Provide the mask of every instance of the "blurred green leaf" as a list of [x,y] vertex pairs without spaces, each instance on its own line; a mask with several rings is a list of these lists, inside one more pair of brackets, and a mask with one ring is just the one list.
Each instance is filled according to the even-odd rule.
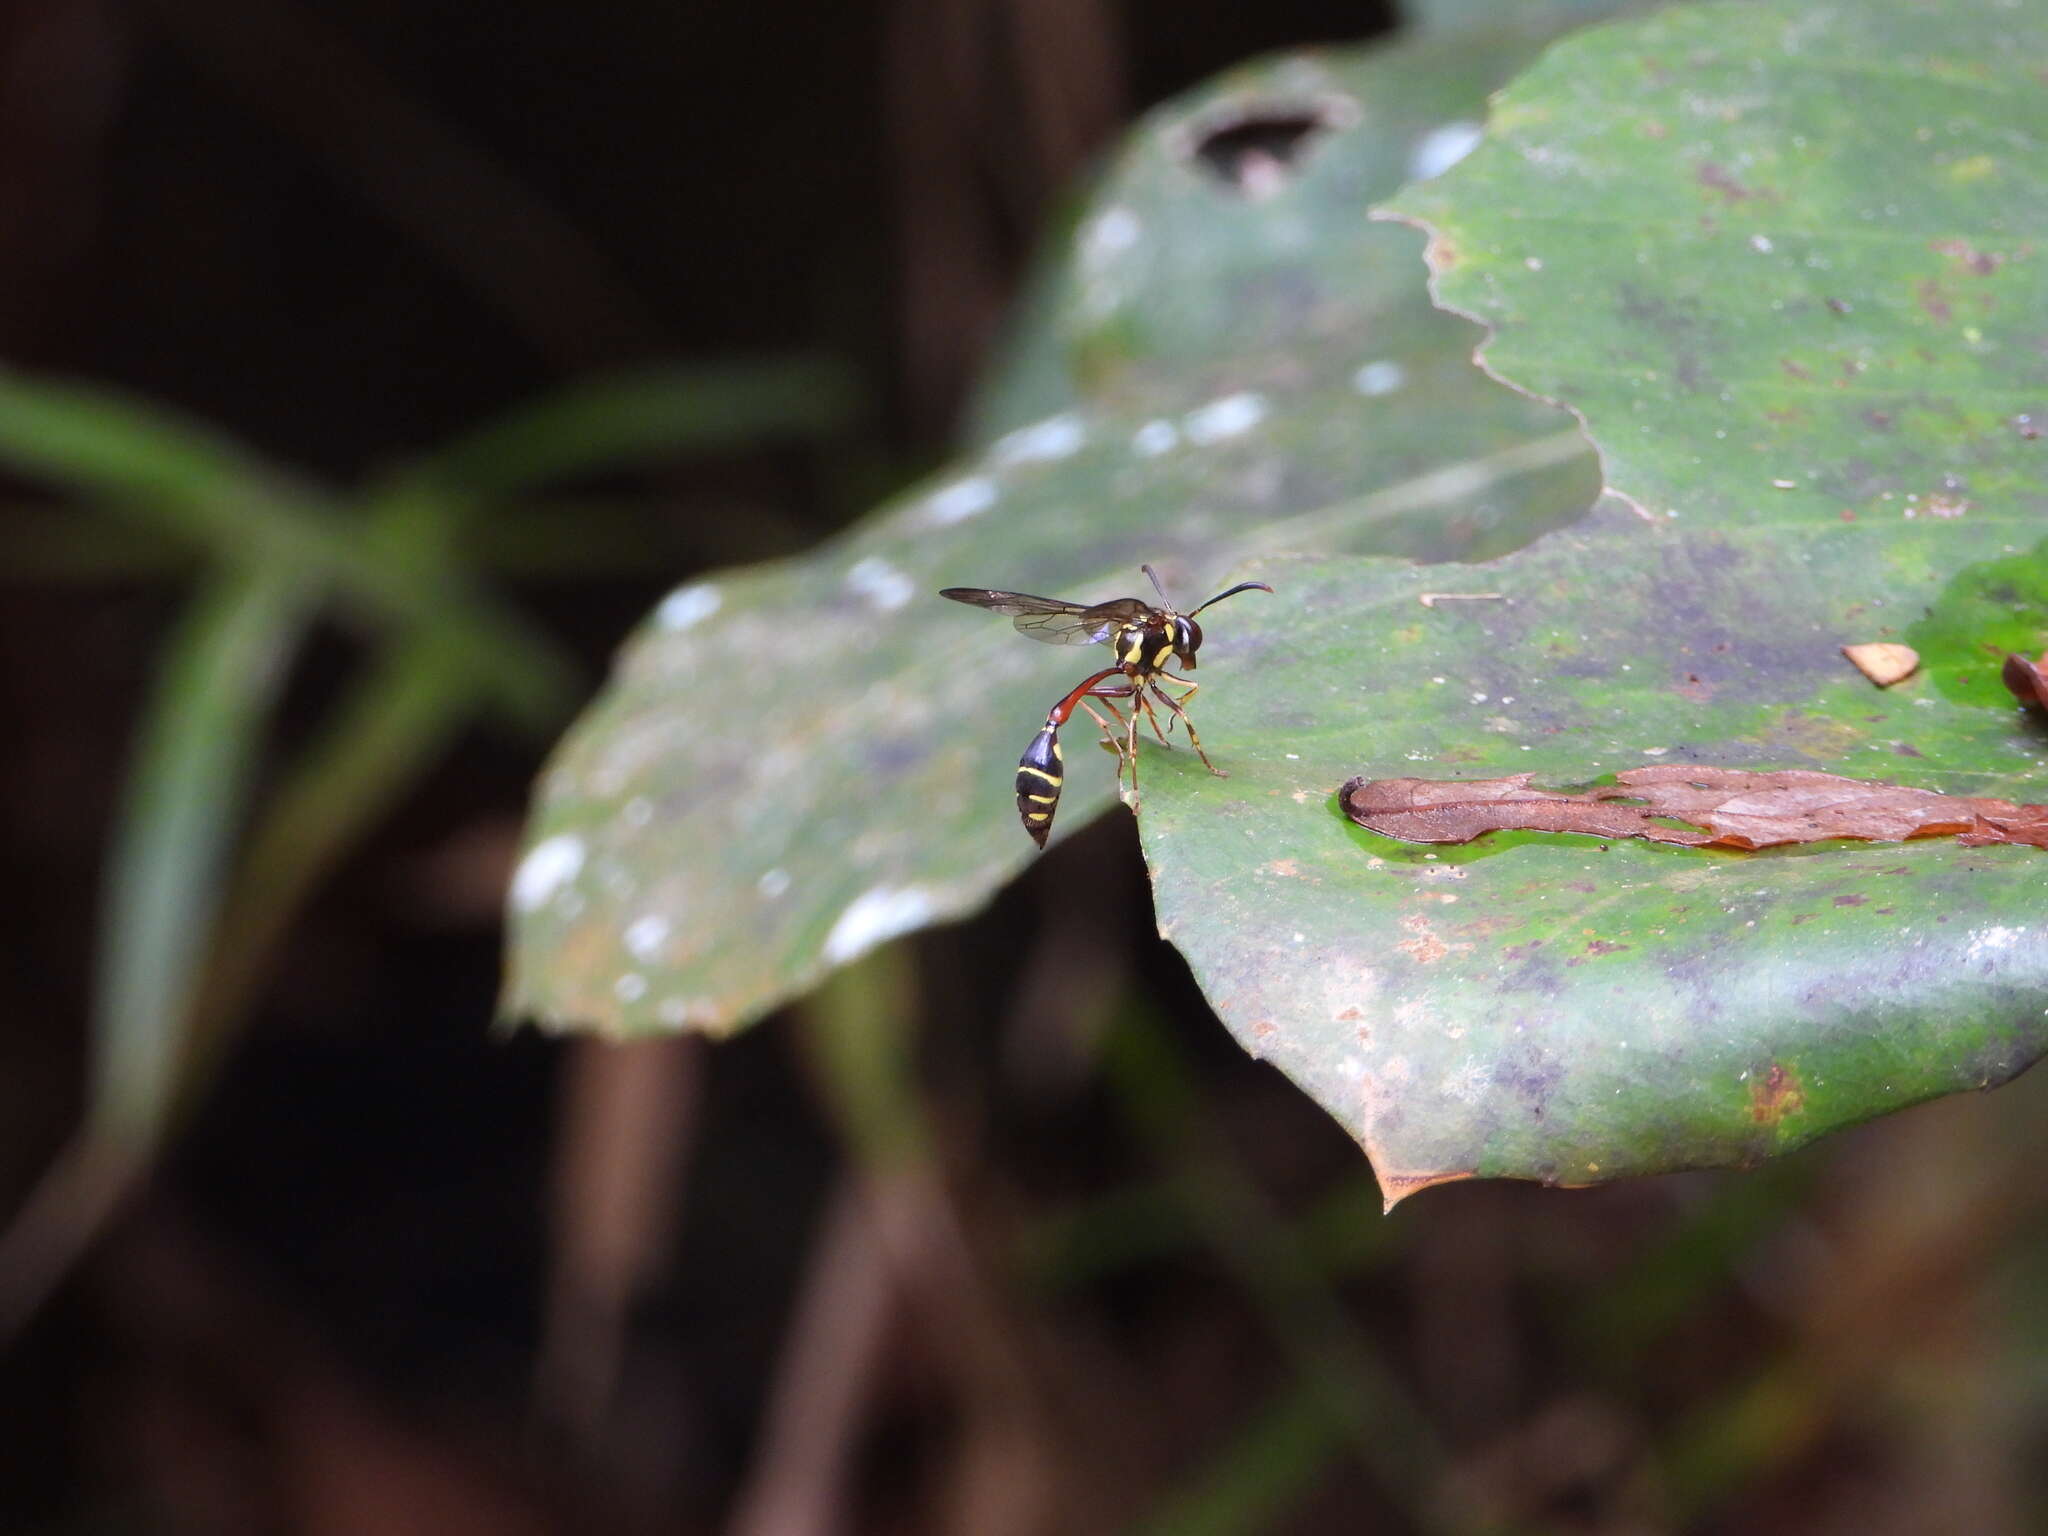
[[1017,294],[1012,299],[988,367],[974,388],[963,416],[962,448],[981,451],[1007,433],[1082,405],[1060,318],[1073,302],[1073,239],[1078,220],[1092,199],[1073,194],[1064,203],[1041,236],[1037,252]]
[[311,892],[414,781],[479,706],[479,686],[474,667],[457,635],[428,628],[392,641],[340,702],[278,788],[257,824],[230,891],[197,1014],[198,1029],[210,1045],[244,1009],[267,959]]
[[[1490,777],[1525,771],[1560,787],[1651,761],[1830,770],[1960,792],[2040,799],[2048,739],[2008,696],[1955,679],[1986,670],[1978,625],[1937,622],[1955,606],[2038,615],[2038,592],[1994,575],[2000,559],[2041,567],[2048,502],[2041,447],[2012,418],[2048,390],[2048,292],[2021,273],[2047,233],[2048,171],[2012,149],[2037,115],[2033,58],[2011,12],[1994,4],[1825,11],[1789,4],[1681,9],[1568,39],[1500,97],[1490,141],[1443,180],[1395,200],[1430,223],[1439,296],[1493,323],[1487,366],[1582,413],[1620,499],[1586,523],[1456,578],[1367,560],[1273,562],[1280,601],[1234,612],[1214,646],[1233,683],[1203,698],[1205,734],[1235,777],[1215,781],[1179,755],[1148,754],[1143,834],[1161,920],[1234,1033],[1304,1086],[1366,1146],[1390,1198],[1450,1177],[1513,1176],[1574,1183],[1687,1166],[1746,1164],[1928,1096],[2005,1081],[2048,1048],[2048,952],[2031,934],[2048,894],[2048,859],[2030,848],[1823,846],[1751,855],[1522,833],[1429,853],[1361,831],[1340,817],[1332,794],[1347,777]],[[1924,675],[1881,694],[1837,654],[1843,643],[1894,636],[1926,614]],[[1430,589],[1497,596],[1424,607]]]
[[[520,665],[518,654],[479,655],[460,624],[409,627],[384,640],[364,673],[329,714],[315,740],[304,749],[263,811],[237,870],[193,1022],[199,1046],[211,1046],[243,1010],[271,952],[313,889],[503,684],[491,675],[494,668]],[[377,494],[365,512],[366,533],[381,557],[402,570],[425,573],[450,567],[472,511],[470,504],[408,479]]]
[[1617,0],[1404,0],[1400,7],[1408,26],[1427,31],[1488,31],[1508,27],[1539,27],[1554,31],[1603,19],[1619,11],[1649,9],[1648,3],[1624,4]]
[[422,459],[412,473],[477,497],[504,497],[575,476],[623,470],[699,452],[745,446],[778,438],[820,438],[845,432],[864,406],[859,381],[847,366],[822,356],[799,356],[715,364],[669,365],[628,374],[579,380]]
[[0,373],[0,464],[101,501],[203,546],[214,558],[286,571],[299,585],[320,585],[382,617],[451,627],[476,665],[496,682],[501,703],[518,721],[536,726],[551,724],[570,689],[570,675],[559,655],[530,629],[444,566],[417,566],[380,555],[326,493],[258,458],[222,435],[161,408],[101,389]]
[[915,1057],[916,973],[905,955],[892,951],[876,954],[836,975],[807,1005],[809,1045],[819,1080],[857,1161],[870,1176],[934,1167],[930,1129],[918,1096]]
[[321,542],[297,520],[281,523],[262,512],[267,505],[318,499],[314,488],[251,454],[224,435],[159,407],[108,390],[0,370],[0,461],[17,472],[88,495],[125,502],[144,499],[207,540],[239,539],[263,544],[286,535]]
[[261,565],[222,571],[207,580],[170,647],[145,720],[109,862],[97,974],[89,1132],[101,1141],[145,1148],[156,1138],[180,1069],[185,1029],[256,752],[290,657],[309,619],[314,595],[294,571]]
[[[1369,201],[1470,143],[1485,91],[1534,47],[1522,38],[1488,47],[1437,44],[1274,61],[1240,71],[1152,114],[1111,166],[1081,216],[1059,326],[1082,406],[1014,429],[948,475],[812,556],[691,585],[671,595],[623,654],[611,686],[565,741],[543,779],[513,897],[508,1013],[613,1030],[733,1029],[894,934],[973,909],[1031,856],[1010,791],[1016,757],[1049,706],[1099,655],[1026,645],[1006,625],[935,600],[940,586],[981,583],[1091,600],[1144,589],[1138,562],[1158,562],[1184,597],[1217,590],[1260,542],[1447,559],[1501,552],[1580,515],[1595,491],[1590,463],[1568,417],[1492,385],[1468,365],[1475,332],[1426,301],[1413,232],[1365,218]],[[1290,123],[1310,121],[1282,172],[1258,172],[1253,195],[1202,149],[1217,134],[1262,115]],[[1110,765],[1075,762],[1056,837],[1110,803]]]

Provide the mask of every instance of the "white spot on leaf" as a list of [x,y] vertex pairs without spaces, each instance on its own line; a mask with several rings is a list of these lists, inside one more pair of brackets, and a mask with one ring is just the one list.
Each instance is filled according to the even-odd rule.
[[882,557],[867,557],[856,563],[846,574],[845,581],[848,588],[865,598],[871,605],[883,611],[894,611],[907,605],[915,594],[915,585],[910,577]]
[[522,859],[511,881],[510,895],[513,905],[521,911],[531,912],[543,906],[581,871],[586,857],[586,846],[578,836],[561,834],[547,838],[533,846]]
[[1411,155],[1408,170],[1411,181],[1426,181],[1442,174],[1470,154],[1483,139],[1483,130],[1477,122],[1462,120],[1445,124],[1427,133],[1416,145]]
[[1370,397],[1384,396],[1400,388],[1405,381],[1405,371],[1399,363],[1389,360],[1375,360],[1360,367],[1353,375],[1353,386],[1360,394]]
[[1155,419],[1142,425],[1133,436],[1132,445],[1135,452],[1144,457],[1156,457],[1169,451],[1179,443],[1179,433],[1172,423],[1163,419]]
[[1983,930],[1972,936],[1965,955],[1965,960],[1977,960],[2012,947],[2028,931],[2023,927],[2009,927],[1999,926]]
[[998,461],[1009,464],[1056,461],[1070,456],[1080,449],[1085,439],[1085,428],[1080,418],[1072,414],[1061,414],[1009,433],[993,445],[992,452]]
[[1119,255],[1136,244],[1142,233],[1142,224],[1137,215],[1127,208],[1120,205],[1108,208],[1084,228],[1079,241],[1082,259],[1088,265],[1098,265]]
[[957,481],[932,494],[925,503],[927,521],[935,525],[951,525],[975,516],[993,506],[999,497],[994,482],[985,477],[976,476]]
[[919,886],[893,887],[875,886],[855,899],[840,915],[824,942],[823,953],[827,960],[838,965],[849,962],[890,939],[928,923],[935,910],[929,894]]
[[646,962],[655,961],[670,931],[670,925],[667,919],[659,914],[649,913],[629,924],[622,934],[623,944],[637,958]]
[[716,587],[710,584],[698,583],[676,589],[663,600],[656,610],[656,622],[663,630],[680,631],[691,627],[714,614],[721,606],[722,596]]
[[1202,446],[1240,435],[1256,426],[1268,413],[1263,396],[1250,392],[1242,392],[1221,398],[1188,413],[1183,419],[1183,428],[1189,441]]

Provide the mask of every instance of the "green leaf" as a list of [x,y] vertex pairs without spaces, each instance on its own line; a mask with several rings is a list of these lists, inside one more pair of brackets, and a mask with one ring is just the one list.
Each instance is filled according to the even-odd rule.
[[562,479],[783,437],[823,437],[848,429],[859,407],[858,384],[847,368],[824,357],[802,355],[719,364],[672,365],[577,381],[432,454],[412,469],[449,490],[499,497],[526,492]]
[[2048,290],[2040,280],[2048,215],[2040,32],[1999,0],[1930,7],[1899,0],[1847,9],[1783,3],[1687,6],[1570,38],[1500,97],[1485,146],[1443,179],[1404,191],[1388,211],[1427,224],[1437,299],[1491,327],[1482,363],[1522,389],[1570,404],[1592,428],[1610,486],[1655,518],[1769,525],[1858,517],[1885,522],[2039,516],[2044,455],[2036,439],[2048,400]]
[[[1032,856],[1011,796],[1016,758],[1051,704],[1103,654],[1027,645],[1006,624],[936,600],[944,585],[992,585],[1091,600],[1145,589],[1137,564],[1155,561],[1184,596],[1218,590],[1257,546],[1372,551],[1441,559],[1504,551],[1581,514],[1595,487],[1569,418],[1489,383],[1466,363],[1476,333],[1426,303],[1413,232],[1365,218],[1368,202],[1469,141],[1484,91],[1533,46],[1524,40],[1483,51],[1433,44],[1347,57],[1280,59],[1236,74],[1153,115],[1106,174],[1079,222],[1067,303],[1057,308],[1081,404],[1005,434],[955,470],[815,555],[686,587],[668,598],[623,654],[612,685],[571,733],[544,776],[512,898],[508,1012],[616,1030],[733,1029],[889,936],[973,909]],[[1213,135],[1249,121],[1313,122],[1250,196],[1201,153]],[[1111,766],[1076,762],[1055,836],[1111,803]]]
[[204,585],[171,647],[143,729],[109,863],[99,958],[89,1130],[100,1141],[146,1150],[163,1121],[179,1072],[187,1020],[255,752],[287,663],[311,614],[311,595],[293,574],[269,566],[220,574]]
[[[1525,770],[1560,788],[1648,762],[1813,768],[1967,793],[2043,799],[2048,736],[1999,689],[1985,642],[2011,643],[2040,618],[2048,493],[2040,444],[2023,428],[2048,389],[2048,293],[2028,269],[2048,243],[2048,181],[2038,160],[2041,49],[1999,5],[1821,7],[1694,6],[1568,39],[1500,97],[1489,142],[1437,184],[1404,192],[1394,207],[1430,223],[1438,295],[1492,325],[1486,366],[1581,413],[1618,497],[1588,522],[1480,569],[1421,571],[1370,561],[1271,562],[1278,600],[1219,625],[1200,720],[1229,781],[1151,751],[1142,830],[1161,919],[1234,1033],[1312,1092],[1369,1150],[1388,1198],[1455,1177],[1510,1176],[1576,1183],[1664,1169],[1748,1163],[1913,1101],[2009,1079],[2048,1046],[2048,860],[2026,848],[1830,845],[1750,855],[1522,833],[1426,852],[1342,822],[1332,792],[1350,775],[1484,778]],[[1840,644],[1904,634],[1924,650],[1922,675],[1880,693],[1839,657]],[[1499,597],[1422,605],[1429,590]]]
[[[1544,784],[1571,784],[1648,762],[1820,768],[1971,794],[2037,795],[2048,744],[2020,711],[1957,704],[1923,681],[1880,694],[1838,656],[1839,636],[1875,590],[1905,608],[1940,601],[1954,529],[1677,532],[1614,510],[1447,585],[1444,572],[1355,559],[1268,563],[1278,602],[1242,613],[1208,646],[1219,680],[1201,696],[1204,741],[1231,778],[1214,780],[1184,754],[1146,753],[1142,824],[1162,930],[1188,957],[1212,1004],[1249,1050],[1278,1064],[1362,1141],[1390,1198],[1455,1175],[1511,1176],[1577,1183],[1668,1168],[1749,1163],[1829,1130],[1933,1095],[2005,1080],[2048,1045],[2048,955],[2027,933],[2048,898],[2048,862],[2035,849],[1837,845],[1746,855],[1529,833],[1431,850],[1375,836],[1343,820],[1334,791],[1350,775],[1484,778],[1529,770]],[[1484,601],[1420,603],[1433,589],[1500,593]]]
[[446,628],[459,638],[478,674],[492,681],[502,708],[525,724],[551,724],[570,683],[566,663],[534,631],[439,563],[409,561],[377,547],[338,510],[329,494],[220,433],[156,405],[92,387],[0,371],[0,465],[129,512],[147,526],[200,546],[218,561],[266,565],[303,585],[329,588],[376,618]]

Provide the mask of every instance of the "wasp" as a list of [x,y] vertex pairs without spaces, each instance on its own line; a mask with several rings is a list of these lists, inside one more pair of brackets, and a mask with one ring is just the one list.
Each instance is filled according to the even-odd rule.
[[[1015,783],[1018,809],[1025,829],[1042,850],[1048,837],[1063,782],[1059,731],[1077,707],[1085,709],[1104,731],[1104,744],[1117,752],[1119,796],[1137,809],[1137,732],[1141,714],[1164,746],[1175,719],[1185,726],[1190,744],[1212,775],[1227,776],[1208,759],[1185,707],[1199,685],[1167,669],[1172,663],[1192,672],[1203,636],[1195,615],[1244,590],[1273,591],[1261,582],[1239,582],[1185,614],[1175,610],[1151,564],[1141,567],[1160,596],[1160,607],[1131,596],[1090,605],[986,588],[947,588],[939,596],[1011,617],[1017,630],[1035,640],[1054,645],[1108,644],[1117,663],[1082,680],[1049,710],[1044,725],[1020,758]],[[1163,731],[1155,709],[1155,700],[1170,712]],[[1111,701],[1130,700],[1127,719]],[[1185,690],[1177,699],[1161,685],[1171,683]],[[1099,701],[1111,718],[1105,719],[1092,701]],[[1122,788],[1128,771],[1129,791]]]

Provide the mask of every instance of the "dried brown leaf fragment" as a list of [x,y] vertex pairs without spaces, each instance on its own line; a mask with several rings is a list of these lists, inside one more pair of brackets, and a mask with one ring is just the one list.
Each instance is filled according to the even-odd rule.
[[1887,687],[1911,675],[1921,663],[1918,653],[1908,646],[1890,641],[1841,646],[1842,654],[1878,687]]
[[2002,678],[2008,688],[2023,704],[2039,709],[2048,709],[2048,653],[2037,662],[2017,654],[2008,654],[2002,668]]
[[1533,788],[1533,774],[1467,782],[1352,778],[1338,792],[1345,814],[1367,829],[1412,842],[1461,843],[1496,830],[1530,830],[1645,839],[1683,845],[1747,849],[1838,839],[1901,841],[1916,837],[1954,835],[1966,844],[2017,843],[2048,847],[2048,807],[1995,799],[1963,797],[1809,770],[1767,772],[1686,765],[1658,765],[1621,772],[1615,785],[1568,793]]

